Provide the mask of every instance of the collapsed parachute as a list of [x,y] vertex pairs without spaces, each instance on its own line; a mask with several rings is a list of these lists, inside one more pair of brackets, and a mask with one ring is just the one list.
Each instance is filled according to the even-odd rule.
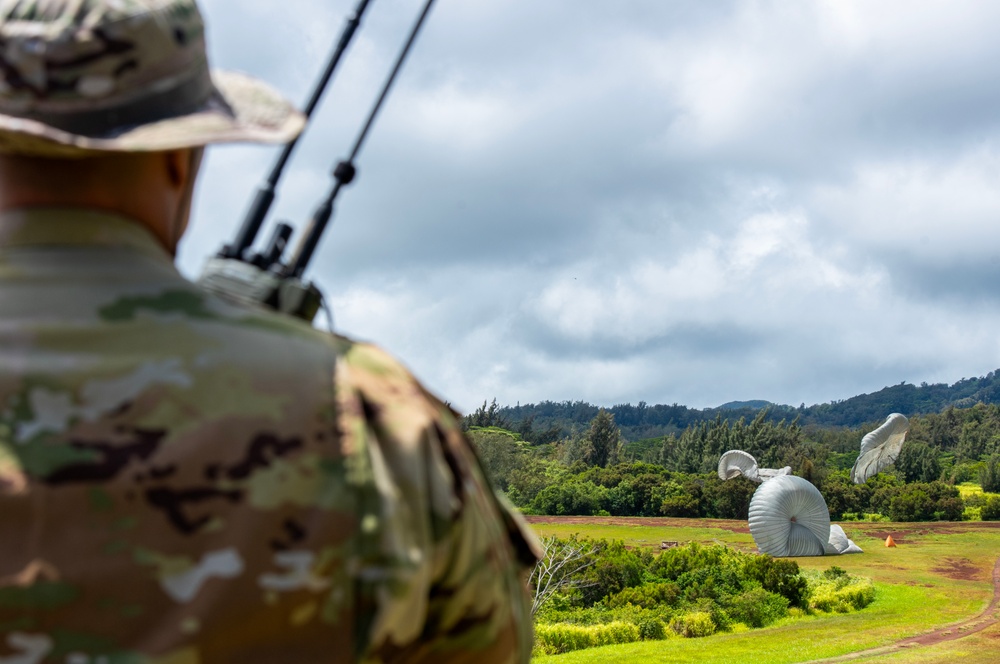
[[818,489],[807,480],[793,475],[781,475],[762,483],[752,497],[749,509],[749,525],[751,534],[759,550],[763,553],[778,557],[834,555],[844,553],[858,553],[862,550],[848,538],[840,526],[831,526],[828,508]]
[[851,553],[861,553],[864,551],[851,540],[847,536],[842,527],[836,524],[831,524],[831,530],[825,553],[828,555],[835,555]]
[[741,475],[752,481],[759,483],[772,478],[790,474],[791,470],[790,465],[780,469],[759,468],[756,459],[748,453],[740,450],[729,450],[721,456],[718,467],[718,476],[723,480],[732,479]]
[[860,454],[851,471],[851,478],[854,483],[861,484],[895,461],[899,455],[909,427],[908,419],[903,415],[898,413],[894,413],[889,415],[883,424],[873,431],[864,436],[862,440]]

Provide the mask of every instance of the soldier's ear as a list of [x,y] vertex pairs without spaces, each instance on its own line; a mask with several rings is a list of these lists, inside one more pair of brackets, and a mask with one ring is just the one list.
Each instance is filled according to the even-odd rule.
[[165,151],[163,155],[165,162],[167,175],[170,182],[175,188],[179,188],[185,185],[191,174],[190,172],[192,163],[190,149]]

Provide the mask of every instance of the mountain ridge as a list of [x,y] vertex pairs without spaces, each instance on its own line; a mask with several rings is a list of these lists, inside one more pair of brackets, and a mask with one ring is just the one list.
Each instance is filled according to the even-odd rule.
[[[898,412],[908,416],[941,412],[951,407],[971,407],[980,401],[987,404],[1000,403],[1000,369],[976,378],[963,378],[950,385],[944,383],[915,385],[905,382],[838,401],[797,407],[758,400],[734,401],[714,408],[696,409],[676,404],[660,404],[651,406],[642,400],[637,404],[625,403],[603,408],[614,415],[616,424],[627,442],[679,433],[693,424],[718,418],[732,420],[755,417],[763,407],[768,409],[768,420],[796,420],[803,426],[830,427],[858,427],[862,425],[881,423],[888,414]],[[544,402],[511,406],[497,406],[495,402],[490,409],[482,408],[464,419],[468,425],[499,425],[521,432],[525,439],[540,443],[551,442],[562,436],[582,432],[603,407],[582,401]],[[483,421],[488,409],[495,421]]]

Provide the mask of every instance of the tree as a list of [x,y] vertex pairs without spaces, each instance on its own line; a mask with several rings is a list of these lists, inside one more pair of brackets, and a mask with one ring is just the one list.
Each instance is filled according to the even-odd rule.
[[502,411],[503,409],[497,404],[496,397],[488,406],[486,400],[473,414],[469,415],[464,418],[464,424],[468,427],[496,427],[506,429],[511,429],[511,423],[509,419]]
[[990,496],[982,507],[981,510],[981,518],[985,521],[995,521],[1000,520],[1000,497],[996,496]]
[[941,474],[941,469],[938,450],[923,442],[913,441],[904,445],[895,463],[896,470],[901,474],[905,482],[929,482],[939,479]]
[[993,493],[1000,492],[1000,455],[993,454],[985,462],[979,473],[979,477],[980,483],[984,492]]
[[550,537],[543,540],[544,554],[533,569],[529,578],[529,585],[532,590],[532,600],[531,615],[534,616],[537,612],[552,595],[563,589],[580,588],[597,582],[583,578],[583,572],[596,562],[595,554],[599,551],[594,543],[578,540],[574,537],[567,540],[561,540],[555,537]]
[[514,472],[523,468],[526,464],[528,455],[520,447],[515,435],[503,430],[493,429],[476,429],[468,431],[468,438],[475,448],[480,461],[495,489],[505,492],[509,492],[510,477]]
[[614,416],[602,408],[591,421],[589,430],[585,438],[587,442],[587,449],[583,460],[589,465],[604,467],[616,461],[620,445],[621,435],[615,425]]

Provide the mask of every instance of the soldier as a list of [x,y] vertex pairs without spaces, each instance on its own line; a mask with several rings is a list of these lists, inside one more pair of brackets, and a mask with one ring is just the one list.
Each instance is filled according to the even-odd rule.
[[203,145],[225,141],[287,141],[302,129],[303,118],[268,87],[245,76],[208,70],[201,17],[193,0],[0,0],[0,460],[0,664],[209,664],[223,662],[527,662],[532,642],[523,573],[536,560],[537,543],[518,518],[495,498],[453,412],[430,394],[398,363],[375,347],[320,332],[299,321],[239,306],[206,294],[180,276],[171,260],[186,223]]

